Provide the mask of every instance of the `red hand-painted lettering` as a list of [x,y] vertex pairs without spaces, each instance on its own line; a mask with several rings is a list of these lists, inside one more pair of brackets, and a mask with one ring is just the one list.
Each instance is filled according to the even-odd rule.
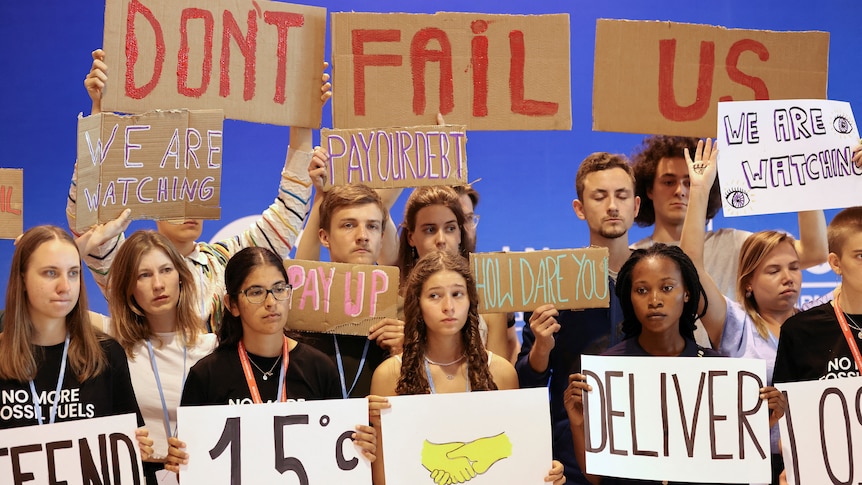
[[365,66],[402,66],[402,58],[398,55],[381,54],[373,55],[364,53],[364,44],[370,42],[399,42],[401,38],[401,32],[397,30],[358,29],[351,32],[352,42],[352,53],[354,57],[354,115],[365,115]]
[[660,52],[659,65],[658,98],[659,110],[666,119],[674,121],[690,121],[702,118],[707,112],[710,106],[714,71],[715,47],[714,43],[706,41],[701,42],[698,80],[695,101],[686,106],[680,106],[676,100],[674,85],[676,39],[662,39],[659,43]]
[[288,47],[287,42],[288,31],[290,27],[300,27],[304,25],[304,16],[301,14],[286,12],[274,12],[266,11],[264,14],[264,19],[267,24],[275,25],[278,30],[278,36],[277,59],[278,57],[276,80],[275,92],[273,100],[277,103],[284,104],[285,98],[286,71]]
[[[413,94],[413,112],[418,115],[425,114],[426,96],[425,68],[427,62],[438,62],[440,75],[439,84],[439,112],[444,115],[450,113],[454,107],[454,95],[452,65],[452,56],[451,45],[446,34],[443,30],[435,28],[425,28],[417,32],[412,39],[410,51],[414,96]],[[440,50],[432,50],[427,48],[430,41],[436,41],[440,46]]]
[[[148,95],[156,86],[160,78],[164,62],[166,49],[163,33],[160,25],[151,11],[137,0],[130,0],[127,15],[126,48],[126,74],[125,87],[126,95],[134,99],[141,99]],[[156,51],[153,69],[153,74],[149,82],[139,87],[135,83],[135,69],[139,53],[139,48],[135,31],[135,19],[139,12],[150,24],[155,35]]]
[[[181,12],[180,27],[180,46],[178,54],[177,75],[177,92],[185,96],[198,98],[206,92],[209,84],[212,72],[212,56],[214,21],[212,14],[209,10],[197,8],[186,8]],[[204,56],[201,68],[201,85],[197,88],[188,87],[189,63],[189,43],[187,29],[189,19],[201,19],[204,23],[204,29],[203,50]]]
[[243,100],[247,101],[252,99],[255,93],[256,79],[256,58],[257,20],[254,9],[248,12],[247,33],[244,38],[231,11],[225,10],[223,14],[223,26],[222,47],[220,65],[220,96],[228,97],[230,93],[230,39],[234,38],[245,60],[244,73],[243,77],[244,81]]

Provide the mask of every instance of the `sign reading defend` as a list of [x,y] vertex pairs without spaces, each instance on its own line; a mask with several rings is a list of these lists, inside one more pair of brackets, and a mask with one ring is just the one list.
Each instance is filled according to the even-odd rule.
[[325,182],[325,189],[332,185],[363,184],[373,188],[401,188],[434,185],[467,185],[466,140],[465,126],[441,125],[402,128],[339,130],[321,129],[321,136],[330,155],[329,172]]
[[256,122],[317,128],[321,120],[320,88],[326,25],[326,12],[324,8],[261,0],[107,0],[105,11],[104,47],[112,72],[119,73],[102,100],[104,110],[136,113],[163,108],[223,109],[227,118]]
[[293,290],[288,327],[292,330],[350,335],[367,336],[369,327],[385,318],[397,318],[399,271],[397,267],[297,260],[286,260],[284,264]]
[[14,239],[23,233],[23,169],[0,169],[0,238],[7,239]]
[[83,232],[92,225],[112,220],[129,207],[134,219],[170,219],[185,218],[218,219],[221,178],[223,112],[219,110],[196,111],[173,110],[151,112],[140,115],[122,116],[106,112],[79,119],[78,130],[77,232]]
[[593,130],[600,131],[703,137],[716,137],[716,106],[719,101],[782,99],[822,99],[826,98],[829,39],[829,32],[781,32],[733,29],[715,26],[665,22],[598,19],[596,25],[596,40],[593,93]]
[[607,248],[585,248],[578,249],[514,252],[473,253],[469,257],[478,292],[480,313],[493,313],[534,310],[543,304],[553,304],[558,309],[608,308],[609,302],[608,270],[607,266],[608,254]]
[[422,125],[431,122],[439,111],[446,117],[447,122],[469,126],[470,130],[571,130],[569,14],[535,15],[513,15],[441,12],[434,14],[378,13],[332,13],[334,79],[339,85],[333,91],[333,125],[340,129]]

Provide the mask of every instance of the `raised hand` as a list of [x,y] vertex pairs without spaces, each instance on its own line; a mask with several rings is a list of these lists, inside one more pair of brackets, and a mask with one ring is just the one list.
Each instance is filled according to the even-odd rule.
[[91,70],[85,78],[84,85],[92,101],[92,105],[91,114],[97,114],[101,112],[101,100],[104,94],[108,78],[107,76],[108,68],[105,62],[105,52],[101,49],[97,49],[92,52],[93,61],[91,66]]
[[102,224],[98,224],[92,227],[76,239],[76,243],[82,255],[94,253],[99,246],[117,237],[127,229],[131,221],[130,215],[132,210],[126,208],[117,218],[106,223]]
[[389,350],[390,355],[396,355],[402,352],[404,340],[404,322],[393,318],[386,318],[370,326],[368,339],[376,341],[377,345],[386,350]]
[[718,150],[717,143],[713,143],[712,139],[707,138],[705,144],[703,140],[699,141],[695,152],[693,161],[688,149],[684,148],[685,157],[688,165],[690,181],[692,187],[705,187],[707,191],[711,189],[717,172],[717,160]]

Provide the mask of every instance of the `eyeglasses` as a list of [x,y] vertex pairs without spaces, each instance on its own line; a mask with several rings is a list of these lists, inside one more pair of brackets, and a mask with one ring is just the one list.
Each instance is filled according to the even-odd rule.
[[480,220],[480,216],[478,214],[474,214],[472,215],[467,217],[467,224],[471,224],[474,228],[478,226]]
[[266,289],[260,286],[253,286],[241,291],[245,296],[249,303],[256,304],[260,304],[264,302],[269,294],[272,294],[274,299],[278,301],[283,301],[288,299],[292,296],[293,286],[282,283],[274,285],[271,289]]

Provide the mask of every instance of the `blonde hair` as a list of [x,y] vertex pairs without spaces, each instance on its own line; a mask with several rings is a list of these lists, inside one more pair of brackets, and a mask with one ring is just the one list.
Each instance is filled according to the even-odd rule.
[[151,251],[160,251],[165,254],[174,266],[179,276],[179,299],[177,305],[177,330],[184,338],[187,345],[192,346],[203,329],[203,325],[195,310],[197,292],[195,282],[185,260],[166,237],[156,232],[148,230],[140,230],[128,237],[118,251],[112,265],[108,283],[108,293],[109,307],[115,332],[115,337],[130,358],[134,357],[133,350],[136,345],[155,335],[148,324],[146,314],[135,299],[133,294],[136,287],[138,271],[142,258]]
[[765,339],[769,339],[769,332],[766,322],[760,314],[758,305],[753,292],[749,292],[747,288],[750,284],[754,274],[758,268],[773,250],[783,243],[788,243],[796,251],[793,237],[787,233],[770,230],[757,232],[751,235],[745,240],[740,251],[736,292],[737,298],[750,318],[752,319],[759,334]]
[[[42,244],[55,240],[71,245],[75,250],[80,263],[80,252],[74,241],[67,232],[56,226],[43,225],[32,228],[24,233],[16,246],[12,261],[6,299],[6,313],[4,319],[4,329],[0,337],[0,378],[22,382],[26,382],[36,377],[42,356],[37,354],[35,345],[31,343],[34,331],[24,279],[32,256]],[[79,382],[83,382],[102,373],[107,368],[107,359],[99,342],[107,338],[90,323],[83,273],[79,272],[80,291],[76,304],[66,316],[66,327],[70,337],[68,360],[71,370]]]

